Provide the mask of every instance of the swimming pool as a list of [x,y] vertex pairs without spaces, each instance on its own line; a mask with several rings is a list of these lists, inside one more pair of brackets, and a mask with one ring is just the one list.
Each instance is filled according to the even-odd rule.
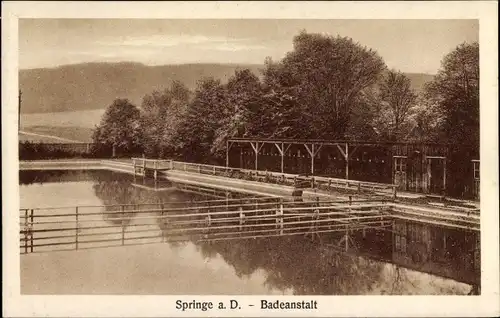
[[[381,234],[370,238],[358,238],[360,253],[349,255],[330,249],[328,244],[319,244],[297,236],[213,242],[171,242],[134,246],[112,247],[96,249],[34,253],[21,256],[21,293],[26,294],[261,294],[307,294],[330,295],[369,294],[468,294],[471,285],[458,281],[468,281],[465,276],[476,273],[468,265],[461,269],[456,269],[458,280],[442,278],[443,274],[432,275],[428,265],[412,266],[405,264],[414,261],[400,256],[412,247],[409,242],[396,241],[393,235]],[[118,204],[170,203],[204,199],[221,193],[207,189],[199,189],[194,193],[180,187],[165,191],[156,191],[151,187],[137,187],[137,181],[130,175],[106,171],[20,171],[20,198],[21,208],[88,205],[96,206]],[[102,219],[93,224],[112,224],[115,220],[103,214]],[[451,251],[445,251],[440,263],[446,262],[447,257],[455,255]],[[161,228],[156,224],[150,224],[156,227],[161,238]],[[368,253],[371,257],[360,256]]]

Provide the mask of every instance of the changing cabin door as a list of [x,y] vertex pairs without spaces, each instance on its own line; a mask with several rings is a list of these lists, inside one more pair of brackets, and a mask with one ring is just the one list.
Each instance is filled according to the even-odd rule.
[[393,183],[398,186],[398,190],[403,190],[403,191],[407,190],[407,157],[405,156],[393,156]]
[[446,157],[441,157],[427,156],[427,173],[428,191],[430,194],[441,195],[445,195],[446,181]]

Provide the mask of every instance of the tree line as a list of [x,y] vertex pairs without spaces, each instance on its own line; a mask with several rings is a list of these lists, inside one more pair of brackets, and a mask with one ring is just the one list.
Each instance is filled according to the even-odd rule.
[[145,96],[139,107],[124,99],[117,99],[107,109],[93,135],[95,151],[112,148],[115,154],[143,153],[148,157],[168,158],[211,163],[219,163],[224,156],[227,139],[235,137],[341,139],[372,141],[406,141],[460,143],[479,147],[479,43],[463,43],[444,57],[437,75],[418,93],[412,89],[410,79],[402,72],[388,68],[377,52],[346,37],[321,35],[302,31],[293,38],[293,48],[280,62],[267,58],[259,76],[246,69],[239,70],[225,83],[210,77],[199,79],[196,90],[190,91],[183,83],[174,82],[165,91],[155,91]]

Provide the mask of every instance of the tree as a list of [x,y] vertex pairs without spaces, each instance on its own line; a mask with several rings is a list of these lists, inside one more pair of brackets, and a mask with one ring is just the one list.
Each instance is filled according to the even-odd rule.
[[198,82],[198,86],[195,92],[194,97],[187,107],[187,109],[180,125],[173,138],[173,142],[176,148],[176,153],[185,160],[191,161],[204,162],[210,161],[212,145],[215,139],[215,132],[220,128],[221,122],[227,114],[226,95],[225,88],[220,81],[212,78],[204,78]]
[[115,156],[117,151],[121,153],[132,153],[141,150],[142,134],[140,124],[140,113],[138,108],[132,104],[126,99],[116,99],[106,110],[99,125],[95,129],[93,133],[92,139],[95,146],[94,151],[104,148],[109,147],[113,148],[113,156]]
[[375,123],[379,115],[377,111],[380,106],[380,100],[375,87],[371,87],[364,90],[360,95],[356,103],[351,108],[350,112],[349,125],[346,131],[346,138],[352,140],[375,141],[379,139]]
[[442,112],[440,112],[436,104],[434,104],[424,97],[418,97],[416,103],[416,104],[411,115],[410,115],[408,120],[411,124],[411,129],[407,137],[407,141],[420,142],[437,142],[443,139],[442,130],[443,122],[444,120]]
[[166,90],[162,92],[155,91],[143,97],[141,108],[141,126],[143,127],[144,137],[144,141],[143,145],[145,154],[149,157],[159,157],[161,140],[165,129],[164,121],[165,121],[167,110],[171,102],[171,97],[168,91]]
[[164,157],[172,152],[174,148],[172,140],[177,130],[184,115],[191,97],[191,93],[185,85],[177,81],[173,81],[170,88],[161,92],[156,91],[143,97],[141,108],[141,124],[143,128],[145,138],[144,143],[145,152],[147,156]]
[[428,102],[439,110],[443,118],[443,123],[442,128],[445,140],[448,142],[455,142],[459,141],[464,144],[472,145],[479,148],[479,44],[476,42],[471,44],[463,43],[450,53],[445,56],[441,64],[441,68],[433,81],[426,85],[425,91]]
[[379,87],[379,103],[377,109],[378,116],[375,120],[374,125],[382,138],[392,141],[400,141],[405,139],[411,129],[411,124],[409,119],[416,101],[417,96],[411,86],[411,80],[405,75],[398,71],[390,70],[384,78]]
[[222,119],[219,127],[215,133],[215,137],[211,152],[215,157],[221,157],[226,148],[226,142],[229,138],[236,137],[242,137],[251,129],[250,124],[260,115],[261,97],[262,93],[261,84],[257,76],[248,69],[237,70],[225,86],[225,99]]
[[294,50],[288,53],[280,63],[272,63],[268,59],[264,73],[264,82],[269,92],[293,96],[287,100],[294,100],[293,105],[289,105],[294,111],[286,110],[290,113],[299,114],[297,126],[286,130],[289,136],[299,135],[303,138],[344,138],[349,126],[351,109],[358,101],[363,91],[378,81],[380,75],[385,68],[383,60],[375,51],[363,47],[349,38],[325,36],[318,34],[309,34],[304,31],[294,38]]

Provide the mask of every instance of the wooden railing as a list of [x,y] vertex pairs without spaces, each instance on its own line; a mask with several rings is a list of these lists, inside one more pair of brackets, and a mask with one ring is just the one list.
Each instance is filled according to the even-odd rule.
[[471,209],[462,209],[441,207],[437,208],[417,206],[399,204],[397,203],[390,203],[391,215],[396,218],[416,222],[424,222],[424,223],[442,227],[450,227],[463,230],[474,231],[480,231],[480,215],[479,210]]
[[144,169],[154,169],[156,170],[171,169],[171,160],[148,159],[145,158],[132,158],[134,168],[136,167],[140,167]]
[[25,209],[20,209],[20,241],[21,253],[41,252],[57,249],[77,249],[107,246],[142,244],[170,241],[203,241],[237,239],[318,233],[323,233],[385,227],[391,225],[392,220],[398,219],[469,231],[480,231],[480,217],[478,211],[410,206],[399,204],[390,200],[354,199],[350,195],[349,200],[329,200],[295,201],[291,199],[271,197],[251,197],[182,202],[165,202],[141,204],[131,204]]
[[171,169],[175,170],[220,176],[244,179],[253,181],[257,181],[295,186],[302,188],[317,188],[322,190],[345,189],[357,192],[382,192],[390,194],[395,198],[397,195],[397,185],[393,184],[389,184],[359,181],[325,177],[313,176],[303,176],[291,174],[267,171],[252,170],[202,164],[171,161]]
[[235,239],[331,232],[362,229],[383,227],[391,225],[391,220],[386,211],[386,202],[382,200],[365,200],[296,202],[286,201],[280,198],[246,198],[175,203],[163,203],[132,205],[86,206],[39,209],[22,209],[20,215],[21,253],[41,252],[57,249],[77,249],[109,246],[154,243],[170,240],[184,241],[189,240],[197,241]]
[[301,189],[308,188],[314,188],[327,191],[331,191],[337,189],[343,189],[359,193],[380,193],[396,197],[397,193],[397,186],[393,184],[388,184],[315,176],[306,176],[268,171],[264,171],[234,168],[203,164],[182,162],[170,160],[163,160],[139,158],[132,158],[132,163],[108,160],[48,161],[33,161],[35,162],[24,161],[20,162],[20,170],[38,170],[47,168],[60,169],[103,169],[108,168],[121,170],[132,173],[144,174],[146,169],[152,171],[154,175],[158,174],[161,170],[173,170],[232,178],[293,186]]

